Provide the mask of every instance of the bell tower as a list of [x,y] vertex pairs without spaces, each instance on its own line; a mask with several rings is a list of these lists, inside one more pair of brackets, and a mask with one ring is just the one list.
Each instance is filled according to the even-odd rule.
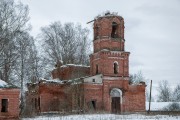
[[91,75],[102,74],[105,76],[112,76],[125,77],[129,77],[129,56],[130,52],[126,52],[125,49],[124,29],[124,19],[120,16],[113,14],[108,13],[108,14],[103,15],[105,16],[97,17],[94,21],[94,38],[93,42],[94,50],[93,54],[90,55],[90,69]]

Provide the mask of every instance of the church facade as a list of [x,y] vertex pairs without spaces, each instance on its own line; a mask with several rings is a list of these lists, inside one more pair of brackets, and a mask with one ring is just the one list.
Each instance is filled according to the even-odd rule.
[[53,80],[42,80],[38,83],[34,84],[28,84],[28,88],[27,97],[29,101],[27,101],[28,104],[34,106],[30,108],[40,112],[57,111],[77,111],[92,112],[103,111],[111,113],[134,112],[145,112],[145,88],[146,86],[144,82],[135,85],[129,83],[129,58],[130,52],[125,51],[124,26],[124,19],[120,16],[112,14],[105,14],[104,16],[98,17],[94,20],[94,38],[93,42],[94,50],[90,57],[90,66],[72,65],[73,64],[64,65],[60,62],[57,63],[56,68],[52,72]]

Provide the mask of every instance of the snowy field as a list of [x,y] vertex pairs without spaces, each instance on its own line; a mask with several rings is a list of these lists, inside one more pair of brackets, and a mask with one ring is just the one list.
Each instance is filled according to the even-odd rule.
[[178,116],[174,116],[162,115],[148,116],[139,114],[123,115],[106,114],[93,114],[89,115],[76,115],[60,116],[39,116],[35,118],[24,118],[21,120],[180,120],[180,115]]

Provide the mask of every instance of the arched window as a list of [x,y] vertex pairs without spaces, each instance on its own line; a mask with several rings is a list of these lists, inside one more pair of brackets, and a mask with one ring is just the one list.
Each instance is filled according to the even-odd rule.
[[117,36],[117,26],[118,26],[116,22],[113,22],[112,25],[112,29],[111,36],[112,38],[116,38]]
[[98,74],[98,65],[96,63],[96,74]]
[[118,74],[118,62],[114,62],[114,74]]

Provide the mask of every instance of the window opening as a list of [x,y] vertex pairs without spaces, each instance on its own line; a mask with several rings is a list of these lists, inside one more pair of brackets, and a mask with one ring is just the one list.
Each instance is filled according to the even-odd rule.
[[115,61],[114,66],[114,74],[117,74],[118,72],[118,65]]
[[96,65],[96,74],[98,74],[98,65]]
[[1,107],[1,112],[8,112],[8,99],[2,99],[1,103],[2,109]]
[[95,40],[99,35],[99,27],[97,25],[95,28]]
[[35,109],[37,109],[37,98],[35,98]]
[[95,79],[93,79],[92,82],[95,82]]
[[40,111],[40,98],[38,98],[38,105]]
[[117,23],[113,22],[112,25],[112,29],[111,36],[112,38],[116,38],[117,36]]
[[96,101],[94,100],[92,101],[90,101],[90,108],[94,110],[96,109]]

